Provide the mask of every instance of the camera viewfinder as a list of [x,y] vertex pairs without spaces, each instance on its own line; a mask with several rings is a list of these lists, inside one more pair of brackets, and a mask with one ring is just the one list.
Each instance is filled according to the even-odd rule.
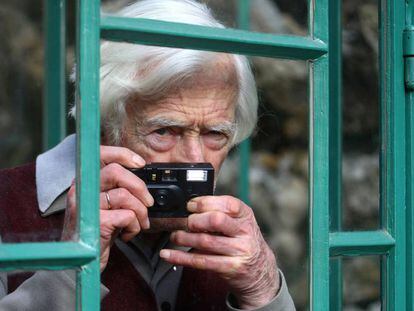
[[167,182],[173,181],[177,181],[176,176],[176,171],[170,170],[171,169],[167,169],[162,172],[162,181]]

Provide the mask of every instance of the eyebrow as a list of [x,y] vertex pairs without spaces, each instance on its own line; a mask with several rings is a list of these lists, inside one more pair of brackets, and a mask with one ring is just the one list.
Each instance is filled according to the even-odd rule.
[[[143,123],[146,128],[165,127],[173,127],[186,128],[191,126],[187,123],[185,121],[175,120],[163,117],[155,117],[147,119]],[[206,125],[205,128],[210,131],[215,131],[223,133],[229,136],[233,136],[235,132],[236,128],[235,123],[228,121],[223,121],[222,123],[210,125]]]
[[179,120],[175,120],[162,117],[155,117],[144,120],[144,126],[149,128],[156,127],[186,127],[189,125],[188,124],[184,122]]
[[215,131],[223,133],[229,136],[233,136],[235,134],[236,128],[236,124],[232,122],[226,121],[225,122],[207,127],[209,131]]

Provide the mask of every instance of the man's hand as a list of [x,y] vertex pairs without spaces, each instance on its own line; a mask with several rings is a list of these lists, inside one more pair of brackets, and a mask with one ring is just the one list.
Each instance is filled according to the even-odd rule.
[[[101,146],[100,152],[101,158],[100,185],[100,242],[101,254],[100,261],[101,273],[105,268],[108,261],[110,248],[118,234],[124,241],[128,241],[138,234],[143,229],[149,229],[150,225],[147,208],[153,205],[154,201],[144,182],[124,167],[136,168],[144,166],[145,162],[140,156],[128,149],[123,147]],[[76,210],[75,183],[72,183],[68,193],[67,200],[68,208],[65,217],[64,231],[61,239],[65,240],[71,239],[76,231]]]
[[177,250],[162,250],[160,256],[170,263],[200,269],[210,270],[216,272],[227,281],[241,308],[249,309],[261,307],[274,298],[279,288],[279,275],[277,271],[275,256],[266,243],[260,231],[251,208],[236,198],[228,196],[206,196],[193,199],[188,204],[188,210],[193,213],[188,218],[188,231],[176,231],[171,234],[172,242],[178,245],[194,248],[198,253],[190,253]]

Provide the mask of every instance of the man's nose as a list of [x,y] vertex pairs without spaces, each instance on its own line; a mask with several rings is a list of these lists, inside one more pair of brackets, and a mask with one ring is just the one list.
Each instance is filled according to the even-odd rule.
[[184,141],[183,156],[185,160],[183,161],[188,162],[205,162],[203,151],[203,148],[200,136],[193,136],[191,137],[187,137]]

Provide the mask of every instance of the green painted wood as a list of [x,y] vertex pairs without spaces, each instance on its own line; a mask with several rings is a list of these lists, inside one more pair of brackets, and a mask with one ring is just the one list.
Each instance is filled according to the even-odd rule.
[[406,127],[405,123],[406,113],[404,86],[404,70],[402,37],[405,24],[405,7],[404,1],[390,0],[380,2],[380,35],[381,39],[380,46],[380,89],[381,111],[381,188],[381,223],[384,228],[395,240],[395,247],[390,249],[389,254],[382,264],[382,306],[387,310],[406,310],[406,299],[407,295],[406,288],[406,205],[406,156],[405,152],[406,132]]
[[329,142],[329,111],[329,62],[328,57],[324,56],[312,65],[313,86],[311,92],[310,137],[310,205],[310,296],[311,310],[328,310],[329,302],[329,210],[331,197],[329,190],[330,179]]
[[196,49],[234,53],[256,56],[273,57],[302,60],[315,59],[326,53],[327,47],[322,41],[316,39],[314,40],[305,37],[256,33],[241,30],[216,28],[146,19],[137,19],[106,16],[101,19],[101,35],[103,39],[114,41],[122,41],[150,45],[156,45],[180,48]]
[[[77,113],[77,200],[79,208],[78,213],[80,240],[94,249],[98,255],[93,261],[86,265],[82,266],[79,276],[80,282],[78,282],[77,293],[78,304],[82,310],[100,310],[100,293],[99,236],[99,189],[100,155],[99,150],[100,138],[99,74],[100,52],[100,33],[99,29],[100,13],[100,0],[88,1],[77,0],[77,47],[76,51],[77,67],[77,90],[76,95]],[[82,299],[79,305],[80,296]]]
[[414,25],[414,4],[413,0],[406,0],[406,26],[408,26],[409,27]]
[[[406,88],[406,102],[407,112],[406,117],[407,153],[407,172],[406,176],[407,192],[407,219],[406,217],[407,235],[406,243],[407,251],[407,276],[406,280],[407,298],[407,310],[414,310],[414,88]],[[414,25],[414,0],[410,0],[406,2],[406,29],[413,29]],[[405,71],[409,70],[410,72],[414,71],[414,68],[406,67]]]
[[[406,26],[403,35],[403,43],[404,51],[403,49],[405,64],[405,85],[408,91],[414,91],[414,24],[406,24]],[[409,6],[407,6],[407,12],[409,12],[412,8]]]
[[[250,205],[250,200],[249,193],[250,195],[249,178],[250,160],[251,144],[250,139],[247,139],[240,144],[238,149],[239,155],[239,170],[240,174],[238,182],[238,186],[239,196],[246,204]],[[250,0],[238,0],[238,24],[239,28],[245,30],[249,30],[250,26]]]
[[66,45],[66,0],[44,0],[44,21],[43,25],[44,31],[44,42],[45,54],[44,58],[45,74],[43,105],[43,150],[47,150],[58,144],[66,135]]
[[[337,109],[333,107],[339,103],[331,100],[332,94],[330,88],[330,52],[311,63],[310,100],[310,113],[309,166],[310,224],[310,302],[310,310],[328,310],[330,305],[329,274],[329,213],[331,204],[336,204],[337,197],[332,195],[331,186],[338,178],[332,179],[337,167],[332,163],[331,152],[336,145],[332,145],[332,140],[330,136],[330,125],[337,120]],[[330,1],[326,0],[309,1],[309,28],[312,37],[318,38],[329,45],[329,15]]]
[[94,259],[97,255],[96,250],[82,243],[68,242],[49,242],[47,243],[16,243],[10,244],[6,243],[0,244],[0,270],[7,271],[18,269],[26,270],[43,269],[52,269],[56,270],[74,268],[87,263]]
[[250,28],[250,11],[251,1],[249,0],[238,0],[237,5],[238,3],[238,25],[239,29],[245,30],[249,30]]
[[407,110],[407,175],[406,179],[407,187],[407,308],[414,311],[414,181],[414,109],[414,91],[409,91],[406,96]]
[[338,232],[332,232],[329,236],[330,256],[354,256],[377,255],[387,254],[394,246],[396,242],[392,236],[382,229],[377,231],[366,231]]
[[[330,159],[332,165],[330,189],[331,194],[330,217],[330,231],[341,231],[342,227],[342,0],[332,0],[329,9],[329,50],[330,62],[329,67],[330,73],[330,84],[332,113],[335,117],[331,118],[330,129],[331,146]],[[330,259],[330,305],[329,310],[342,310],[343,281],[342,276],[342,258],[339,257]]]
[[414,57],[407,57],[405,60],[405,68],[407,69],[405,72],[405,82],[406,88],[411,90],[412,92],[414,89]]
[[407,175],[406,179],[407,187],[407,239],[406,243],[407,247],[407,278],[406,282],[407,294],[407,309],[414,310],[414,181],[414,109],[414,90],[406,93],[407,115],[407,157]]
[[[403,51],[404,57],[410,57],[414,56],[414,25],[408,24],[407,23],[403,34],[403,44],[404,49]],[[407,6],[407,10],[409,9]]]

